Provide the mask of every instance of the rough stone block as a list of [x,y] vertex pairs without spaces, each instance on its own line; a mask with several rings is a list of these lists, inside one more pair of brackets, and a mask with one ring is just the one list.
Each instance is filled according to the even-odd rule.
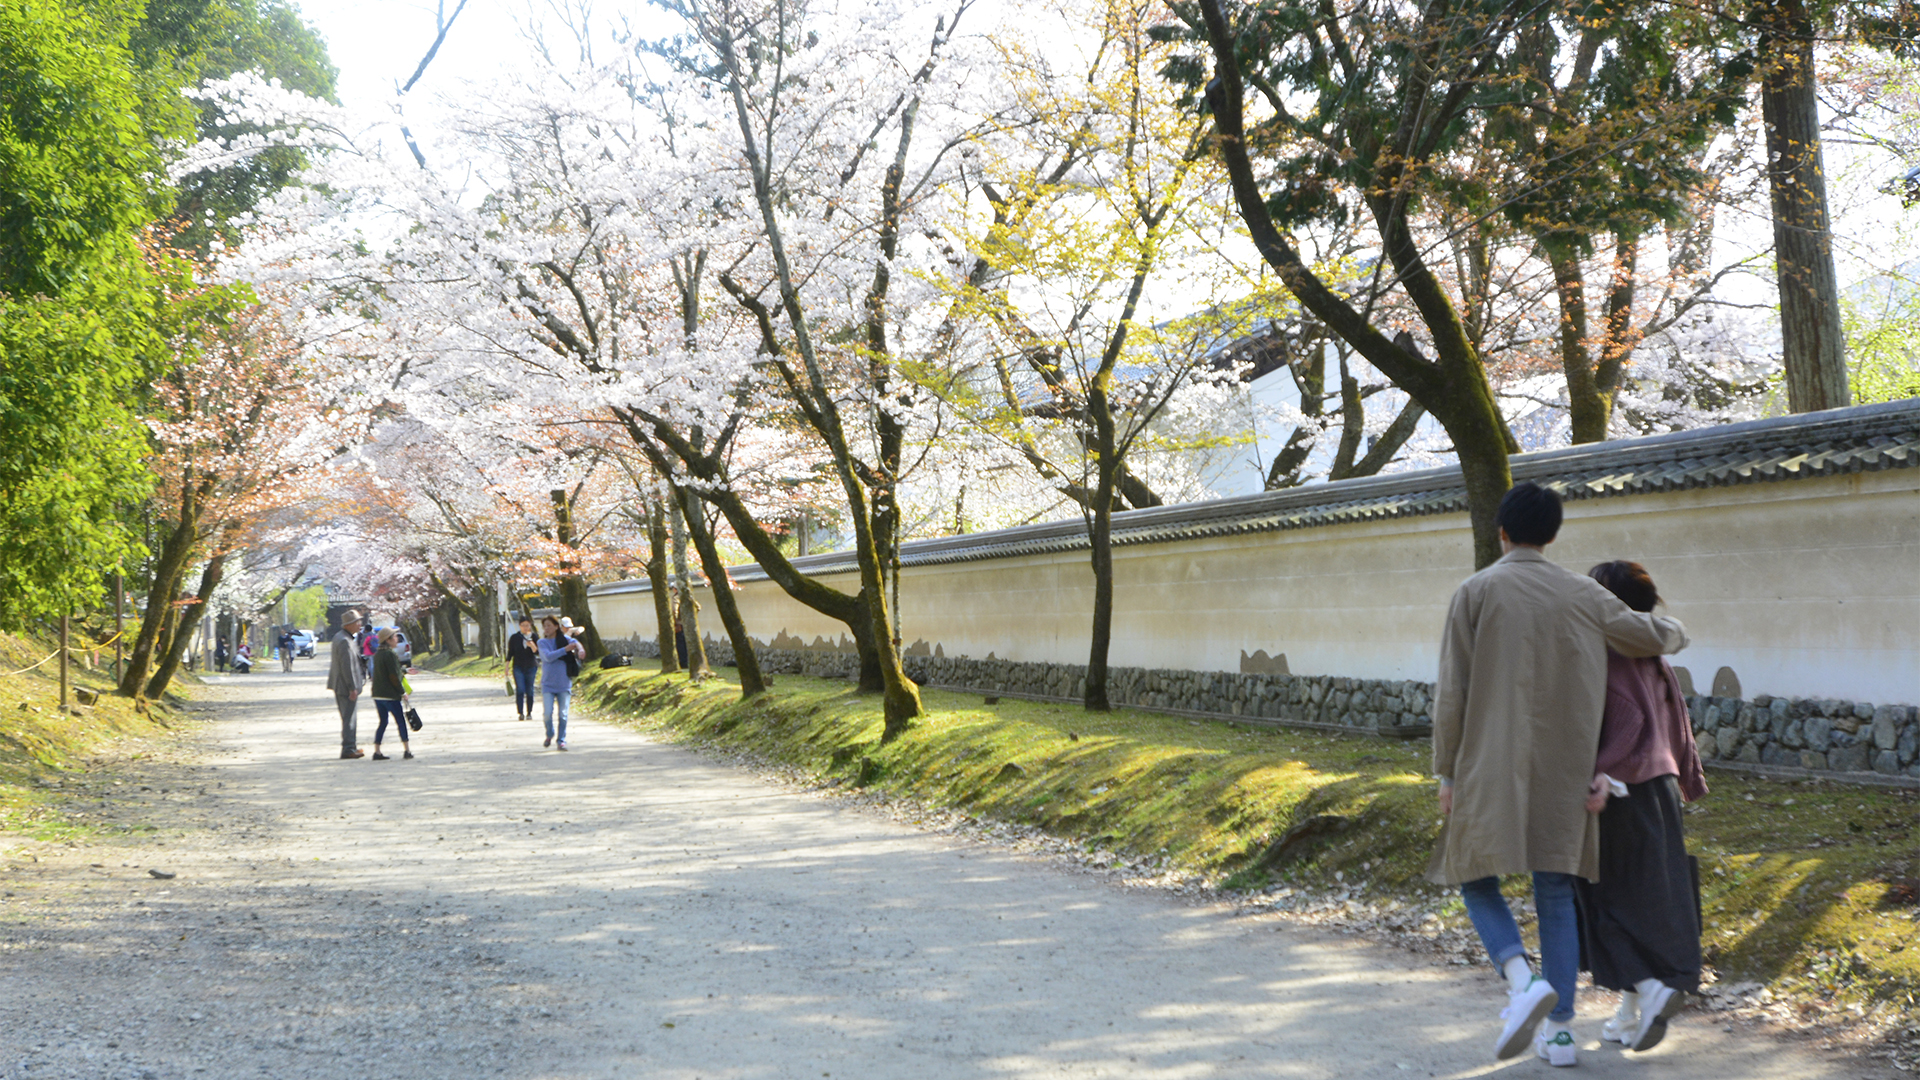
[[1890,775],[1898,775],[1901,771],[1900,764],[1896,753],[1891,750],[1881,750],[1875,756],[1873,762],[1873,768],[1875,772]]
[[1912,765],[1920,755],[1920,726],[1909,724],[1898,739],[1895,747],[1898,758],[1903,765]]
[[1870,703],[1854,703],[1851,710],[1854,717],[1863,721],[1867,721],[1873,719],[1875,715],[1875,708]]
[[1897,744],[1899,731],[1890,709],[1883,709],[1872,721],[1870,729],[1872,745],[1881,750],[1893,750]]
[[1857,745],[1833,748],[1827,755],[1830,768],[1835,771],[1846,772],[1868,771],[1869,765],[1867,747]]
[[1761,748],[1755,744],[1749,743],[1740,748],[1736,759],[1742,762],[1750,764],[1761,764]]
[[1761,762],[1768,765],[1797,765],[1798,755],[1775,743],[1769,743],[1762,748],[1761,755]]
[[1796,720],[1788,720],[1784,730],[1781,734],[1781,740],[1783,744],[1792,749],[1804,749],[1807,745],[1804,734],[1804,721]]
[[1739,725],[1743,730],[1754,732],[1761,731],[1767,726],[1767,722],[1761,718],[1761,712],[1749,704],[1740,704],[1737,713]]
[[1800,763],[1801,767],[1812,770],[1824,770],[1828,768],[1827,755],[1821,752],[1809,750],[1805,750],[1800,753]]
[[1712,760],[1717,757],[1718,749],[1718,741],[1713,732],[1709,731],[1697,736],[1696,744],[1698,754],[1702,760]]
[[1831,723],[1826,718],[1818,716],[1809,716],[1802,723],[1805,743],[1810,750],[1824,752],[1830,748]]
[[1720,760],[1731,760],[1736,758],[1743,741],[1741,733],[1731,726],[1725,726],[1717,729],[1717,738]]

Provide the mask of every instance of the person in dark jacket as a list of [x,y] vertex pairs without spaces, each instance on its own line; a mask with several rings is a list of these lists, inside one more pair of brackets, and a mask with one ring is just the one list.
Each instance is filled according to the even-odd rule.
[[535,700],[535,684],[540,666],[539,639],[532,617],[523,615],[519,621],[519,631],[509,637],[507,648],[511,677],[514,686],[517,719],[521,721],[530,720],[534,710]]
[[[1602,1038],[1641,1052],[1657,1046],[1687,993],[1698,993],[1702,965],[1696,867],[1685,846],[1681,806],[1708,793],[1682,689],[1670,664],[1658,657],[1631,658],[1609,649],[1607,691],[1588,811],[1599,815],[1599,880],[1577,883],[1585,955],[1596,985],[1622,993],[1618,1012],[1603,1025]],[[1636,611],[1651,612],[1661,601],[1650,575],[1640,564],[1617,560],[1593,567],[1588,574]]]
[[379,644],[374,654],[369,692],[375,703],[379,718],[374,741],[373,760],[389,760],[381,751],[381,743],[391,718],[403,746],[403,758],[410,759],[414,757],[408,744],[408,728],[404,715],[403,699],[405,695],[404,670],[393,644],[399,631],[393,627],[384,627],[378,633]]

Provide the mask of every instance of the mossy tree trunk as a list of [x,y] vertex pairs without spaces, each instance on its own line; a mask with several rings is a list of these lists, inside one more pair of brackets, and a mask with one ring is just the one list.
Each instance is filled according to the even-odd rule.
[[755,645],[748,632],[736,601],[712,531],[706,522],[700,502],[689,490],[681,488],[685,521],[707,578],[714,602],[733,649],[743,697],[751,697],[765,692],[766,688],[757,657]]
[[683,508],[687,501],[685,491],[677,485],[670,485],[669,516],[673,567],[677,585],[677,605],[679,613],[678,636],[685,641],[687,654],[685,664],[689,679],[696,681],[711,677],[713,673],[705,652],[698,616],[699,607],[693,595],[693,583],[691,569],[687,559],[687,519]]
[[577,636],[585,648],[588,660],[604,656],[604,647],[593,621],[587,592],[588,584],[578,561],[578,547],[580,540],[575,526],[573,507],[581,489],[577,486],[571,494],[564,489],[552,489],[550,494],[555,520],[555,539],[561,551],[558,588],[561,612],[583,631]]
[[195,488],[187,487],[183,493],[179,513],[161,546],[159,557],[155,564],[140,627],[120,676],[119,693],[130,698],[141,695],[152,671],[163,627],[167,622],[198,538],[200,502]]
[[645,567],[655,610],[662,674],[670,675],[680,671],[674,632],[673,601],[667,564],[667,531],[665,503],[655,495],[647,498],[647,531],[649,543],[649,557]]

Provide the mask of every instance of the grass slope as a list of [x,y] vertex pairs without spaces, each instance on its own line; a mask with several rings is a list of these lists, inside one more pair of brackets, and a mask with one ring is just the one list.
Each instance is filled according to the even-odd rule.
[[[615,719],[675,739],[746,751],[808,772],[983,816],[1025,824],[1206,877],[1228,889],[1253,889],[1280,882],[1316,889],[1359,883],[1367,895],[1430,904],[1443,893],[1421,878],[1439,825],[1428,774],[1429,743],[1406,744],[1186,719],[1130,710],[1101,715],[1066,706],[1009,700],[987,707],[980,696],[925,690],[926,716],[901,738],[883,748],[878,699],[856,695],[844,682],[783,675],[768,695],[742,703],[736,685],[719,679],[699,686],[634,668],[588,671],[580,681],[581,697]],[[1809,1003],[1889,1005],[1911,1011],[1920,997],[1920,911],[1913,899],[1920,800],[1911,792],[1820,782],[1778,782],[1719,772],[1709,776],[1712,793],[1689,814],[1690,843],[1702,862],[1707,957],[1724,978],[1750,979]]]
[[[0,635],[0,832],[55,842],[93,834],[97,830],[63,795],[61,773],[86,767],[96,755],[109,752],[115,743],[128,737],[141,738],[167,733],[170,710],[165,702],[154,703],[144,712],[135,711],[132,700],[115,695],[110,670],[90,668],[76,650],[70,670],[71,686],[98,692],[98,704],[66,712],[59,710],[58,659],[21,671],[47,657],[56,645],[43,640]],[[173,697],[191,676],[178,676],[167,697]]]

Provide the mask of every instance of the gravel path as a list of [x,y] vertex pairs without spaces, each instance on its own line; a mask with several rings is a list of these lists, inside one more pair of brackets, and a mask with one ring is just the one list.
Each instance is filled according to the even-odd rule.
[[[420,677],[418,760],[335,760],[333,712],[315,662],[228,681],[208,691],[210,731],[192,762],[130,762],[79,781],[97,819],[157,825],[138,837],[65,847],[0,838],[0,1080],[159,1078],[652,1078],[1471,1077],[1497,1072],[1487,1054],[1500,997],[1492,974],[1442,969],[1397,951],[1151,892],[1129,891],[997,847],[924,832],[602,724],[577,722],[568,754],[541,750],[539,723],[519,724],[490,682]],[[1597,1046],[1598,1014],[1581,1020],[1583,1076],[1787,1080],[1895,1075],[1688,1015],[1659,1050],[1636,1061]],[[1528,1058],[1506,1069],[1545,1070]]]

